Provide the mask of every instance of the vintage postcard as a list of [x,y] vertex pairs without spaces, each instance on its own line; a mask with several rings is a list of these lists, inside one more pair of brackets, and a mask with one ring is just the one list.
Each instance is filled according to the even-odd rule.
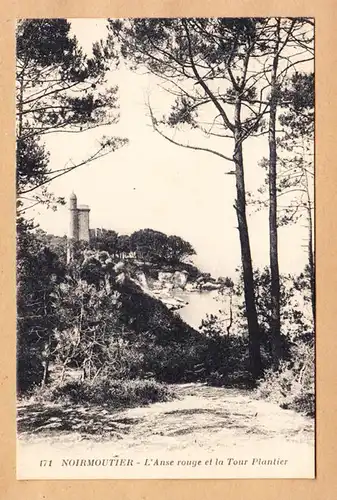
[[315,128],[314,19],[305,17],[270,17],[154,18],[23,18],[16,22],[17,354],[17,479],[237,478],[315,478],[315,183],[314,132]]

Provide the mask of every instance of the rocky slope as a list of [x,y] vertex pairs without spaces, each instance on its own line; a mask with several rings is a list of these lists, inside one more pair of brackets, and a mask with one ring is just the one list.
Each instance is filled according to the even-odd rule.
[[201,272],[196,273],[194,268],[190,271],[172,266],[169,270],[167,265],[162,267],[157,265],[145,264],[137,261],[133,261],[131,266],[129,262],[118,263],[116,267],[122,268],[124,272],[128,272],[130,277],[140,286],[143,292],[153,297],[158,299],[171,310],[176,310],[181,308],[189,303],[176,296],[173,292],[178,289],[187,292],[200,292],[220,289],[221,284],[209,275]]

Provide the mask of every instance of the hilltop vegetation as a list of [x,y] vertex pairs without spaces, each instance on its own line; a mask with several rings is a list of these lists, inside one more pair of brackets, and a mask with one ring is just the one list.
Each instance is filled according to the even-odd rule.
[[[111,258],[115,261],[119,259],[126,259],[130,261],[136,261],[143,269],[154,270],[186,270],[192,278],[196,278],[205,273],[201,273],[201,271],[190,262],[190,257],[194,256],[196,252],[190,243],[175,235],[169,236],[162,232],[151,229],[142,229],[134,232],[130,235],[124,234],[119,234],[113,230],[101,229],[91,230],[90,243],[82,241],[77,243],[75,251],[80,252],[87,250],[103,251],[108,252]],[[36,235],[38,239],[57,254],[63,262],[66,260],[67,250],[67,237],[49,234],[41,229],[36,229]]]

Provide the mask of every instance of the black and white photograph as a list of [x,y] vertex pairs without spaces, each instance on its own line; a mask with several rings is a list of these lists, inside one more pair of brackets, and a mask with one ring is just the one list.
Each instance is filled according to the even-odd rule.
[[16,21],[16,269],[17,479],[247,478],[315,478],[315,132],[314,19],[305,17],[187,18],[30,18]]

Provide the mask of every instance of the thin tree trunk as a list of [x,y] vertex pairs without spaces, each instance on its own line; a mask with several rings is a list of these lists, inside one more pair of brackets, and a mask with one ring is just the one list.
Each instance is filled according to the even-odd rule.
[[[311,299],[312,313],[314,322],[316,318],[316,302],[315,279],[315,265],[314,250],[313,231],[312,208],[312,204],[309,189],[308,173],[304,167],[305,182],[305,186],[307,198],[308,227],[309,232],[308,247],[308,259],[309,273],[310,283]],[[303,149],[304,152],[304,146]]]
[[21,138],[23,130],[23,104],[24,84],[24,69],[23,69],[19,80],[20,84],[19,97],[17,105],[18,113],[18,124],[17,135],[17,139]]
[[240,99],[238,97],[235,108],[235,145],[234,156],[236,180],[236,189],[237,193],[236,208],[241,249],[241,255],[243,271],[245,305],[248,325],[250,370],[254,380],[258,379],[262,373],[262,365],[260,349],[260,331],[258,321],[255,299],[254,283],[250,244],[246,213],[246,204],[244,174],[242,145],[241,114],[241,104]]
[[[41,385],[42,388],[44,388],[48,382],[49,376],[49,366],[51,350],[51,335],[49,331],[48,334],[45,344],[43,353],[43,375]],[[44,313],[44,318],[48,318],[47,302],[46,293],[45,290],[43,295]]]
[[41,387],[43,388],[48,384],[49,378],[49,369],[50,357],[51,337],[48,333],[48,337],[44,350],[43,371],[43,375],[41,383]]
[[43,388],[47,385],[49,376],[49,358],[46,358],[43,363],[43,368],[44,368],[43,372],[43,376],[41,384],[42,389]]
[[315,321],[316,317],[316,304],[315,281],[315,265],[314,256],[313,233],[313,224],[312,217],[311,208],[310,204],[308,210],[309,232],[309,240],[308,244],[309,264],[310,284],[311,292],[311,300],[313,320]]
[[279,41],[279,22],[277,28],[277,41],[275,45],[275,50],[271,78],[271,91],[270,106],[269,129],[269,228],[270,250],[271,293],[271,342],[274,369],[278,367],[282,354],[280,311],[280,283],[278,253],[277,211],[277,160],[276,137],[276,118],[278,101],[277,92],[277,77]]
[[232,326],[233,322],[233,310],[232,303],[233,303],[232,299],[233,295],[232,296],[232,291],[230,292],[229,301],[229,323],[226,329],[227,329],[227,333],[228,337],[230,334],[230,330]]
[[63,364],[62,368],[61,377],[60,377],[58,385],[60,386],[63,383],[67,366],[70,359],[70,357],[67,357]]

